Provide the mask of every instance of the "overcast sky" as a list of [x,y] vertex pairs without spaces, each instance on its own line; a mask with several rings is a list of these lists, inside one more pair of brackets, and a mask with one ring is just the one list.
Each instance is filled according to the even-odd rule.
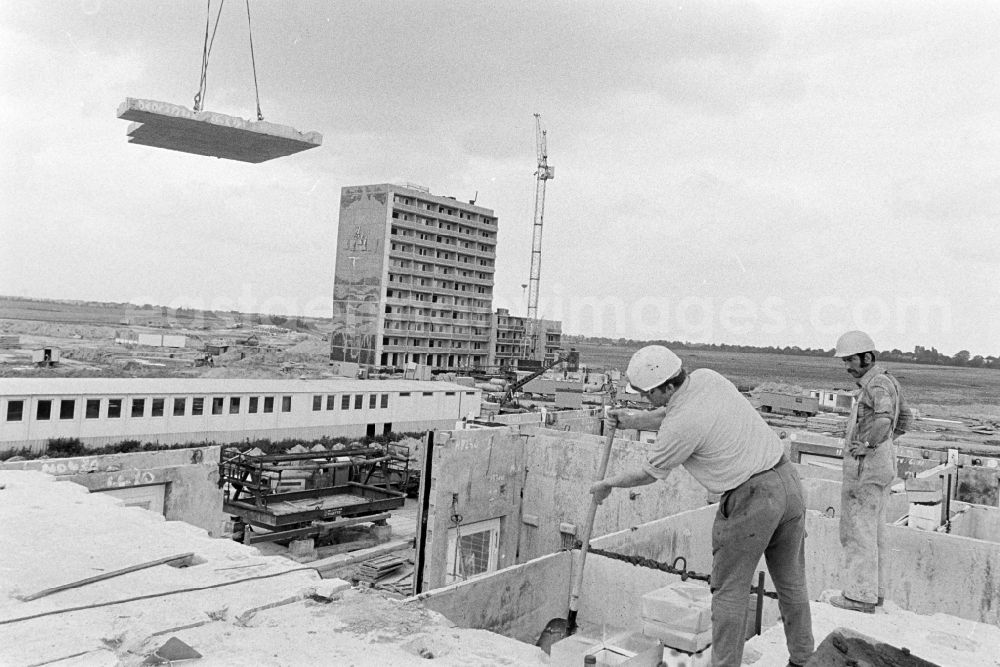
[[[883,349],[934,346],[944,353],[1000,354],[1000,3],[864,2],[463,2],[251,2],[258,81],[265,120],[323,134],[322,148],[255,165],[130,145],[115,110],[129,96],[191,106],[198,84],[207,8],[202,0],[0,2],[0,294],[329,316],[340,190],[342,186],[407,181],[493,209],[500,219],[494,306],[525,313],[535,181],[535,112],[542,113],[554,175],[546,196],[540,314],[563,321],[565,333],[830,348],[843,330],[865,327]],[[256,113],[244,3],[230,2],[223,9],[209,67],[206,109],[251,119]]]

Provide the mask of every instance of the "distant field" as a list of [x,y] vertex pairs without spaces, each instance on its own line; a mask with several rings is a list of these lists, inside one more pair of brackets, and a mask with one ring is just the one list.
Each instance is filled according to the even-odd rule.
[[[235,313],[193,310],[181,311],[154,306],[146,308],[133,304],[108,304],[93,302],[64,302],[22,299],[0,296],[0,319],[25,320],[60,323],[118,325],[124,320],[133,325],[165,326],[174,325],[179,327],[194,326],[206,326],[210,328],[220,328],[235,321]],[[330,331],[330,319],[307,317],[302,319],[319,331]],[[243,314],[244,321],[250,321],[253,314]]]
[[[810,357],[770,354],[717,352],[696,350],[679,352],[688,369],[709,368],[722,374],[738,385],[755,386],[763,382],[776,382],[798,385],[804,388],[854,388],[853,381],[845,374],[841,361],[830,357]],[[909,364],[889,362],[887,366],[903,384],[908,399],[917,404],[968,407],[968,412],[1000,415],[1000,372],[994,370]],[[633,352],[638,349],[586,343],[572,345],[580,352],[581,362],[592,368],[617,368],[624,371]]]

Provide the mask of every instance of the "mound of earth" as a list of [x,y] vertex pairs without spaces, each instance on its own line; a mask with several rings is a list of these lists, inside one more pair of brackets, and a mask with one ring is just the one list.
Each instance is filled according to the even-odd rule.
[[764,382],[751,389],[751,395],[756,396],[763,392],[773,392],[791,395],[799,395],[808,396],[810,392],[800,386],[792,384],[773,382]]

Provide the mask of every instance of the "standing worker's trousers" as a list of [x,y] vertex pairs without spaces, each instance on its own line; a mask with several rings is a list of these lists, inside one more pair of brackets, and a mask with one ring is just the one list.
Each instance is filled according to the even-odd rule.
[[885,543],[885,512],[891,483],[896,475],[896,463],[894,447],[891,439],[882,443],[859,459],[855,459],[845,449],[843,461],[843,475],[839,531],[843,554],[844,566],[841,577],[844,596],[856,601],[876,604],[879,598],[885,598],[889,556]]
[[775,468],[756,475],[740,486],[722,495],[713,528],[712,610],[713,632],[712,656],[713,665],[731,667],[740,666],[746,634],[750,589],[753,584],[755,570],[763,554],[777,592],[790,660],[797,664],[805,664],[814,649],[809,602],[805,577],[805,508],[801,483],[795,470],[784,456]]

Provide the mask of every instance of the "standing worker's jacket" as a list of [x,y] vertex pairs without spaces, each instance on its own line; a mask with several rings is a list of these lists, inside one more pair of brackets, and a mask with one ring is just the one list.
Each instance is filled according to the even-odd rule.
[[871,442],[870,433],[875,420],[880,417],[887,417],[894,424],[887,441],[892,441],[892,433],[899,416],[901,390],[895,378],[887,372],[885,368],[879,364],[875,364],[857,382],[860,388],[856,396],[856,403],[847,427],[845,442],[856,440],[867,442],[874,446],[881,443]]

